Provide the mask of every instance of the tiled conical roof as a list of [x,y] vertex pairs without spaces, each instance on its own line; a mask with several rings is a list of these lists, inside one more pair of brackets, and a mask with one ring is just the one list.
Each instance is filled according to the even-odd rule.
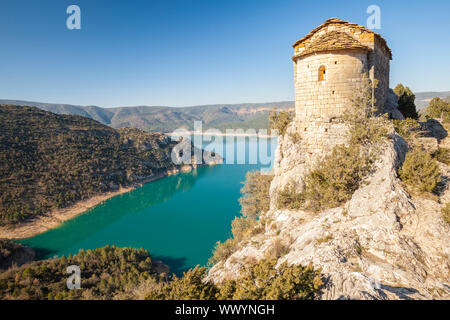
[[[295,47],[299,44],[310,38],[319,31],[326,26],[334,24],[343,25],[344,25],[355,28],[368,33],[374,34],[375,37],[379,39],[381,43],[386,49],[389,55],[389,58],[392,59],[392,53],[390,49],[387,45],[386,41],[380,34],[376,33],[369,29],[355,23],[351,23],[337,18],[332,18],[327,20],[323,23],[323,24],[317,27],[310,32],[305,36],[299,40],[294,43],[293,47]],[[358,42],[357,40],[354,41]]]
[[326,51],[333,50],[358,49],[367,50],[367,51],[371,50],[369,47],[365,46],[351,36],[344,32],[330,31],[317,39],[313,42],[306,46],[305,50],[301,54],[301,56],[313,53]]

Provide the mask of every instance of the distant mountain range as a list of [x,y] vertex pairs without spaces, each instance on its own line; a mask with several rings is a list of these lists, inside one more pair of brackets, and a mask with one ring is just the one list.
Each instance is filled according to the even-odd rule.
[[[57,104],[15,100],[0,100],[0,104],[4,104],[24,106],[32,106],[58,114],[68,114],[85,116],[115,128],[131,127],[154,132],[169,132],[182,127],[192,130],[195,121],[203,121],[203,129],[216,128],[220,130],[241,128],[245,129],[252,128],[256,129],[267,128],[269,112],[274,109],[293,110],[295,102],[291,101],[260,103],[228,104],[207,105],[184,107],[150,106],[140,106],[105,108],[94,106],[81,106],[65,104]],[[433,97],[450,98],[450,91],[442,92],[415,92],[418,111],[424,109]]]
[[154,106],[146,106],[103,108],[95,106],[80,106],[64,104],[56,104],[15,100],[0,100],[0,104],[16,105],[21,106],[32,106],[58,114],[68,114],[85,116],[115,128],[131,127],[154,132],[171,132],[176,129],[183,127],[190,130],[193,129],[194,121],[203,121],[203,129],[216,128],[220,130],[224,130],[228,128],[253,128],[258,129],[263,128],[267,128],[269,112],[274,109],[294,109],[294,101],[281,102],[209,105],[175,108],[176,107]]

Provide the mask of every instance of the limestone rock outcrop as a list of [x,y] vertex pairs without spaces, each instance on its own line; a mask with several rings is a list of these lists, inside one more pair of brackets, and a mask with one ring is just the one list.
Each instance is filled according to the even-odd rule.
[[320,295],[320,299],[441,299],[450,297],[450,226],[442,219],[440,211],[444,204],[434,200],[412,197],[406,192],[397,176],[397,168],[402,162],[408,149],[407,143],[397,134],[385,145],[372,173],[365,184],[357,190],[349,201],[342,206],[317,213],[312,213],[300,210],[278,210],[275,203],[277,191],[294,179],[301,185],[304,174],[308,169],[308,159],[300,156],[301,144],[294,143],[290,134],[280,138],[274,171],[275,177],[271,186],[271,209],[263,215],[265,222],[264,232],[254,236],[241,245],[239,249],[227,259],[217,264],[210,270],[209,279],[218,282],[224,279],[236,277],[247,262],[265,258],[275,245],[284,247],[284,254],[279,258],[278,263],[300,264],[307,265],[311,263],[322,271],[325,283]]

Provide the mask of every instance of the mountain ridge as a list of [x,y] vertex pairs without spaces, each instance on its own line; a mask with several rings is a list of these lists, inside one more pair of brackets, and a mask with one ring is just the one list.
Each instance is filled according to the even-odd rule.
[[224,130],[228,128],[251,128],[260,129],[267,128],[268,121],[267,118],[269,112],[275,108],[280,109],[289,109],[294,107],[293,101],[288,101],[261,103],[225,104],[204,105],[184,107],[152,106],[140,106],[105,108],[94,106],[83,106],[64,104],[57,104],[18,100],[0,100],[0,104],[5,104],[23,106],[31,106],[35,107],[58,114],[70,114],[88,117],[108,126],[115,128],[132,127],[153,132],[171,132],[179,128],[193,129],[194,121],[203,121],[203,129],[215,128],[220,130]]
[[[253,103],[197,105],[181,107],[159,106],[121,106],[106,108],[92,105],[86,106],[66,104],[36,102],[32,101],[0,99],[0,104],[5,104],[23,106],[32,106],[58,114],[68,114],[84,116],[114,128],[132,127],[153,132],[171,132],[181,127],[192,130],[194,121],[203,121],[203,129],[215,128],[220,130],[242,128],[266,129],[268,124],[267,115],[274,109],[294,109],[294,101],[288,101]],[[427,91],[415,93],[417,110],[423,110],[433,97],[450,98],[450,91]]]

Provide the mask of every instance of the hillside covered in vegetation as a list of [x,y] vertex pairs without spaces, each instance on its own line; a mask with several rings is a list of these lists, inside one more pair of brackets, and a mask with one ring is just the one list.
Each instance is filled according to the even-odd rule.
[[[114,128],[130,127],[150,131],[170,132],[181,127],[192,130],[194,121],[203,121],[203,129],[214,128],[221,130],[242,128],[246,129],[251,128],[255,129],[268,128],[269,122],[268,117],[271,110],[276,109],[280,111],[294,110],[294,101],[258,103],[226,104],[208,105],[185,107],[149,106],[140,106],[105,108],[94,106],[81,106],[65,104],[57,104],[15,100],[0,100],[0,104],[9,104],[25,106],[33,106],[58,114],[66,114],[79,115],[90,118]],[[418,111],[424,109],[434,97],[450,99],[450,91],[444,92],[414,92],[415,102]]]
[[11,267],[16,266],[16,267],[21,265],[32,261],[35,256],[35,252],[31,249],[9,240],[4,239],[0,239],[0,271],[9,269]]
[[145,106],[103,108],[95,106],[81,106],[62,104],[57,104],[12,100],[0,100],[0,104],[10,104],[28,106],[34,106],[44,110],[59,114],[70,114],[88,117],[114,128],[130,127],[153,132],[164,132],[168,133],[182,127],[190,130],[194,129],[194,121],[202,121],[204,130],[211,128],[222,130],[231,129],[246,129],[250,128],[257,129],[268,128],[268,115],[271,110],[276,109],[294,109],[294,101],[280,102],[260,103],[226,104],[208,105],[185,107]]
[[53,209],[65,207],[79,200],[86,199],[97,194],[117,190],[122,186],[129,186],[146,178],[156,176],[176,167],[171,158],[171,150],[177,143],[162,133],[148,133],[135,129],[127,128],[116,130],[86,117],[70,115],[59,115],[32,107],[0,105],[0,188],[0,223],[5,224],[17,223],[33,216],[46,213]]
[[[14,267],[0,274],[0,300],[13,299],[51,300],[56,299],[74,300],[85,299],[138,299],[167,300],[264,299],[314,299],[322,283],[320,273],[311,267],[293,266],[283,265],[275,269],[275,261],[263,261],[248,268],[239,281],[231,280],[225,282],[219,286],[205,280],[206,268],[202,267],[197,267],[186,272],[180,277],[162,272],[147,250],[142,249],[107,247],[91,250],[80,250],[76,255],[33,262],[19,267]],[[71,264],[80,267],[81,289],[69,290],[66,284],[70,275],[66,271]]]

